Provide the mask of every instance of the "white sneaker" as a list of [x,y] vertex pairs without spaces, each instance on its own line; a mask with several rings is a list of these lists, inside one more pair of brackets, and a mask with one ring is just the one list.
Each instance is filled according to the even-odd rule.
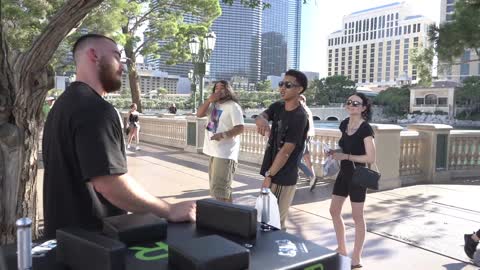
[[141,149],[138,145],[135,149],[137,151],[139,151]]
[[127,146],[127,149],[130,149],[131,147],[131,145],[129,143]]

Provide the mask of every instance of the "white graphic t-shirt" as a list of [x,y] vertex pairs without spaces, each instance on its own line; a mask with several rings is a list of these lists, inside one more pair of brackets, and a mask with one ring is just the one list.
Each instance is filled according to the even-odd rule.
[[234,160],[238,163],[238,158],[240,146],[240,136],[231,137],[222,139],[219,141],[209,139],[215,134],[229,131],[235,126],[244,124],[243,114],[240,105],[233,101],[227,101],[223,103],[215,103],[211,104],[207,112],[208,122],[206,128],[203,148],[203,152],[207,155],[215,157]]

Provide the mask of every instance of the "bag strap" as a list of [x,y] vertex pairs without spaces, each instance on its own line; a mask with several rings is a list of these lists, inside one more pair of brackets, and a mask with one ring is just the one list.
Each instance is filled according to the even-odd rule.
[[[373,164],[375,167],[378,173],[379,171],[378,167],[376,163],[377,162],[373,162],[373,163],[366,163],[367,167],[370,168],[370,164],[371,165]],[[351,160],[350,160],[352,163],[355,171],[356,167],[355,162]],[[351,154],[352,153],[348,154],[351,155]]]

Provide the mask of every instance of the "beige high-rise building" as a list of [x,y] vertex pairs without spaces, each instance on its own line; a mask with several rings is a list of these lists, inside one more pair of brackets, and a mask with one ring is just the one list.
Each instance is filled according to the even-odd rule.
[[[168,94],[178,94],[178,88],[179,76],[171,75],[165,72],[162,72],[156,69],[155,65],[141,63],[137,63],[137,73],[139,78],[139,82],[140,90],[141,94],[148,94],[153,91],[157,91],[161,88],[165,88],[168,92]],[[130,87],[128,75],[128,72],[123,72],[122,77],[122,86],[121,91],[129,91]],[[124,70],[128,70],[125,65]]]
[[[454,60],[454,62],[459,64],[450,65],[450,63],[440,62],[438,66],[438,75],[439,79],[456,81],[457,82],[461,82],[465,78],[471,76],[480,76],[480,61],[478,61],[479,57],[474,50],[466,49],[463,55],[457,59]],[[455,10],[455,4],[456,0],[441,0],[441,7],[440,22],[441,24],[451,22],[453,19],[453,14]]]
[[432,21],[421,15],[412,14],[406,3],[395,2],[390,4],[371,8],[351,13],[343,18],[342,29],[329,35],[328,42],[328,76],[343,75],[356,82],[358,86],[367,85],[385,86],[398,85],[402,81],[418,82],[417,71],[410,61],[409,56],[413,48],[427,45],[428,39],[428,28]]

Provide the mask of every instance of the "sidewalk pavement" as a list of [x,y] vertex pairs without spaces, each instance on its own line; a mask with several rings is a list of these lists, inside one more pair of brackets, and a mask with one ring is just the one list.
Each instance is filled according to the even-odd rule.
[[[480,175],[478,179],[466,179],[450,185],[419,185],[368,194],[365,210],[367,225],[367,232],[362,264],[365,270],[394,270],[398,269],[427,270],[443,269],[452,270],[467,270],[480,269],[472,264],[463,252],[463,234],[472,232],[480,228]],[[135,152],[128,151],[128,161],[129,173],[137,179],[149,192],[170,202],[199,199],[208,197],[208,157],[200,154],[185,152],[179,149],[148,145],[143,145],[142,150]],[[310,192],[307,182],[301,180],[291,208],[287,227],[287,231],[326,247],[334,250],[336,246],[335,234],[329,212],[330,197],[333,185],[332,180],[320,181],[314,191]],[[233,185],[234,191],[234,200],[246,195],[257,196],[263,178],[258,173],[258,165],[241,163],[238,167]],[[354,230],[349,200],[346,200],[344,216],[346,226],[348,249],[353,250]]]

